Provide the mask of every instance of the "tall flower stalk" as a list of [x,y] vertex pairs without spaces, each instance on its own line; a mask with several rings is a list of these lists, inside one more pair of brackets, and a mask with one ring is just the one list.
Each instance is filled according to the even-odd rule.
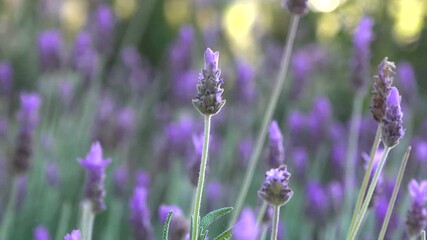
[[194,201],[194,209],[192,217],[191,236],[191,240],[197,240],[199,236],[199,229],[200,215],[201,201],[203,192],[207,163],[209,139],[211,121],[211,117],[219,112],[225,104],[225,100],[222,99],[222,94],[224,90],[220,87],[223,81],[220,77],[221,71],[218,67],[219,52],[214,52],[209,48],[205,51],[204,58],[205,63],[204,68],[200,74],[199,80],[197,87],[198,92],[196,97],[193,100],[193,104],[196,108],[204,117],[204,135],[203,148],[196,191],[196,195]]
[[250,160],[249,161],[248,169],[246,171],[242,186],[239,193],[234,209],[232,218],[230,224],[231,225],[236,221],[242,208],[250,187],[255,171],[262,149],[263,145],[265,141],[267,132],[274,113],[281,90],[285,82],[291,56],[293,45],[297,30],[300,16],[298,15],[293,15],[291,21],[290,26],[290,30],[288,35],[287,42],[284,48],[285,53],[282,59],[279,72],[276,81],[276,83],[274,87],[274,91],[269,101],[266,112],[264,116],[260,130],[258,134],[255,146],[252,151]]

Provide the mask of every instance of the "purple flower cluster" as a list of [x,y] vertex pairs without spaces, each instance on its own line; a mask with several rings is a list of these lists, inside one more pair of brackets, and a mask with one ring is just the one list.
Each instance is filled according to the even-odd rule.
[[408,210],[406,223],[407,227],[407,231],[408,235],[412,238],[416,238],[420,235],[422,230],[426,228],[427,224],[427,210],[425,206],[427,199],[427,182],[426,180],[419,182],[413,179],[412,179],[408,185],[409,193],[411,201],[411,205],[409,210]]
[[38,37],[38,43],[37,41],[39,60],[40,66],[42,70],[46,71],[50,71],[58,69],[62,64],[62,48],[63,50],[62,42],[62,38],[59,31],[54,29],[50,29],[41,32]]
[[164,223],[168,214],[171,210],[173,211],[173,215],[170,223],[169,230],[169,239],[174,240],[180,240],[185,238],[185,237],[189,232],[190,226],[188,221],[185,217],[180,207],[179,207],[175,205],[160,205],[159,210],[159,217],[162,224]]
[[33,152],[33,137],[36,125],[37,125],[39,118],[38,112],[41,104],[41,100],[38,94],[34,93],[22,93],[20,98],[21,102],[21,107],[18,113],[17,117],[20,124],[20,129],[17,137],[14,156],[13,157],[12,165],[14,172],[19,173],[23,173],[27,171],[31,164],[31,159]]
[[226,101],[222,99],[222,94],[224,90],[221,88],[221,84],[223,84],[223,79],[220,79],[221,70],[218,67],[219,52],[213,52],[209,47],[205,52],[204,58],[205,64],[204,68],[201,72],[197,86],[198,95],[193,99],[193,104],[200,113],[204,115],[214,115],[218,113],[225,104]]
[[3,95],[9,95],[12,87],[13,74],[13,70],[12,66],[9,62],[3,61],[1,61],[0,64],[0,93]]
[[393,81],[393,77],[395,66],[393,62],[389,62],[386,57],[379,65],[379,74],[374,77],[374,83],[372,93],[372,104],[370,108],[374,118],[377,122],[381,123],[386,114],[387,108],[387,99],[391,89]]
[[33,233],[34,239],[35,240],[50,240],[51,238],[49,232],[47,228],[43,226],[39,226],[35,228]]
[[142,187],[136,187],[134,191],[133,195],[130,201],[130,207],[131,215],[130,220],[132,224],[133,233],[134,239],[139,240],[154,240],[153,232],[150,221],[150,210],[147,202],[148,198],[148,193],[146,189]]
[[257,237],[260,231],[257,225],[257,221],[255,213],[249,208],[244,208],[241,213],[239,219],[238,219],[236,224],[233,228],[233,238],[236,240],[254,240],[258,239]]
[[382,140],[385,146],[392,147],[396,146],[399,142],[399,140],[403,137],[405,132],[403,128],[403,122],[402,120],[403,114],[400,107],[401,97],[396,87],[391,87],[389,95],[387,99],[387,107],[386,114],[382,121]]
[[70,233],[65,235],[64,240],[81,240],[81,234],[80,230],[74,230]]
[[96,213],[100,212],[106,209],[106,206],[104,200],[106,192],[104,187],[105,173],[105,168],[111,163],[111,159],[103,159],[102,149],[100,144],[96,141],[92,146],[86,158],[78,160],[80,164],[85,168],[87,173],[87,177],[84,190],[84,199],[89,200],[92,205],[92,212]]
[[283,142],[283,136],[279,127],[276,121],[273,120],[270,125],[269,132],[269,140],[270,138],[269,145],[269,146],[268,166],[272,168],[277,167],[283,164],[284,162],[285,156],[285,152]]
[[274,168],[266,172],[265,178],[264,182],[260,191],[258,191],[258,196],[268,203],[273,206],[281,206],[285,204],[289,201],[293,194],[292,190],[289,186],[289,179],[291,175],[287,170],[286,165],[282,165],[278,168]]

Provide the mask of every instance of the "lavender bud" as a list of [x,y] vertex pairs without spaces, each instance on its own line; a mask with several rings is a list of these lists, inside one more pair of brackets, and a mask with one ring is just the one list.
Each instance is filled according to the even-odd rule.
[[22,93],[20,98],[21,102],[21,107],[18,113],[17,117],[20,124],[20,129],[17,138],[16,146],[15,151],[13,158],[12,165],[14,172],[18,173],[22,173],[27,171],[31,164],[31,159],[33,152],[33,137],[36,126],[38,122],[38,111],[41,104],[41,100],[39,96],[35,93]]
[[43,226],[39,226],[34,229],[33,234],[34,240],[50,240],[51,238],[49,232],[47,228]]
[[259,229],[258,229],[256,217],[254,213],[251,209],[246,207],[242,210],[239,218],[236,224],[233,228],[233,238],[236,240],[256,240],[259,232]]
[[62,43],[62,39],[60,33],[56,30],[52,29],[50,30],[46,30],[41,32],[38,37],[38,52],[39,56],[40,66],[44,71],[49,71],[57,69],[61,66],[62,56],[61,58]]
[[13,70],[11,64],[7,62],[0,62],[0,90],[1,94],[8,95],[10,94],[13,77]]
[[200,113],[204,115],[214,115],[218,113],[225,104],[226,101],[222,99],[222,94],[224,90],[221,88],[221,84],[223,84],[223,80],[220,77],[221,71],[218,67],[219,52],[214,52],[208,47],[204,56],[205,64],[204,68],[200,74],[198,83],[197,88],[198,94],[193,100],[193,104]]
[[374,118],[377,122],[381,123],[386,114],[387,106],[387,98],[390,92],[391,87],[393,82],[393,76],[395,68],[395,64],[393,62],[389,62],[387,57],[379,64],[379,74],[374,77],[374,83],[372,93],[372,104],[370,108]]
[[66,234],[64,238],[64,240],[81,240],[81,235],[80,230],[73,230],[70,234]]
[[405,131],[403,128],[402,120],[403,114],[400,107],[401,97],[396,87],[392,87],[390,91],[389,95],[387,99],[387,108],[385,117],[382,120],[382,133],[381,137],[384,144],[389,147],[393,147],[397,145],[399,141],[404,135]]
[[188,232],[189,234],[189,223],[187,219],[185,217],[180,207],[179,207],[175,205],[160,205],[159,212],[159,216],[162,224],[163,223],[164,223],[169,212],[169,211],[173,210],[173,216],[170,223],[169,230],[169,239],[172,240],[180,240],[184,239],[187,234]]
[[281,4],[284,6],[289,10],[292,14],[299,15],[305,14],[308,10],[307,0],[283,0],[285,1]]
[[353,50],[353,58],[351,62],[351,77],[353,88],[357,91],[364,91],[368,82],[367,81],[369,73],[370,59],[370,45],[374,37],[372,32],[373,22],[371,18],[367,17],[363,17],[360,21],[354,33],[353,38],[354,49]]
[[130,220],[132,224],[133,232],[134,239],[139,240],[154,240],[153,230],[150,221],[150,210],[147,202],[148,194],[147,190],[142,187],[136,187],[134,191],[133,195],[130,201],[130,205],[131,215]]
[[412,179],[408,185],[409,193],[411,201],[411,206],[409,210],[408,210],[406,223],[407,227],[407,231],[408,235],[412,238],[416,238],[420,236],[422,230],[426,228],[427,224],[427,211],[425,207],[427,200],[427,180],[421,181],[419,184],[416,180]]
[[260,191],[258,191],[258,196],[268,203],[273,206],[281,206],[287,203],[292,196],[293,192],[289,186],[289,179],[291,175],[287,170],[287,165],[282,165],[278,168],[272,169],[266,172],[265,179],[262,187]]
[[273,120],[270,125],[269,132],[269,150],[268,165],[273,168],[281,165],[284,163],[285,153],[284,147],[283,144],[283,136],[279,127],[276,121],[274,120]]
[[100,212],[106,209],[106,206],[104,200],[106,194],[104,185],[105,175],[105,168],[111,163],[111,159],[103,159],[101,145],[96,141],[92,146],[88,154],[85,159],[78,159],[79,162],[86,170],[87,175],[84,192],[84,198],[92,202],[92,212],[96,213]]

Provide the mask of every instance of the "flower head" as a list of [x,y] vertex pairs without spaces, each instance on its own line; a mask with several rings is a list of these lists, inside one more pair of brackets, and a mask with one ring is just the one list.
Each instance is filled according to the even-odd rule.
[[401,97],[396,87],[391,87],[390,92],[387,98],[387,107],[386,114],[382,121],[382,140],[385,145],[389,147],[393,147],[398,144],[400,139],[404,136],[405,131],[403,127],[403,123],[402,118],[403,118],[403,114],[400,107]]
[[64,240],[81,240],[81,235],[80,230],[73,230],[70,234],[66,234],[64,238]]
[[305,14],[308,10],[307,0],[285,0],[283,4],[284,7],[285,5],[287,9],[293,14],[300,15]]
[[289,179],[291,175],[287,170],[286,165],[282,165],[278,168],[274,168],[266,172],[265,179],[262,187],[260,191],[258,191],[258,196],[268,203],[273,206],[281,206],[287,203],[292,196],[293,192],[289,185]]
[[84,198],[92,202],[92,211],[95,213],[100,212],[106,209],[104,201],[105,194],[106,194],[104,185],[105,175],[105,168],[111,163],[111,159],[103,159],[102,150],[101,146],[99,142],[95,142],[92,146],[90,151],[86,157],[86,158],[78,160],[80,164],[85,168],[87,172],[87,176],[84,193]]
[[61,54],[62,46],[62,39],[59,31],[52,29],[46,30],[41,32],[38,37],[38,44],[37,42],[38,49],[39,59],[41,67],[44,71],[53,70],[59,68],[61,64],[62,58]]
[[387,99],[389,95],[393,81],[393,77],[395,68],[395,63],[388,61],[387,57],[379,64],[379,74],[374,77],[374,83],[372,93],[372,103],[370,108],[372,113],[375,120],[380,123],[386,114],[387,108]]
[[409,210],[408,210],[406,223],[407,227],[407,232],[410,237],[413,238],[420,236],[422,230],[426,228],[427,224],[427,211],[425,207],[427,200],[427,180],[419,182],[415,181],[417,180],[412,179],[408,185],[409,193],[411,201],[411,205]]
[[221,88],[221,84],[223,84],[223,80],[220,77],[221,71],[218,67],[219,52],[214,52],[208,48],[205,53],[204,57],[205,63],[204,68],[201,73],[199,79],[197,86],[198,94],[193,100],[193,104],[198,110],[198,111],[204,115],[214,115],[218,113],[225,104],[225,100],[222,99],[222,94],[224,90]]
[[147,201],[148,197],[148,193],[146,189],[142,187],[136,187],[134,191],[133,195],[130,201],[130,205],[131,215],[130,220],[132,224],[134,238],[137,240],[153,240],[154,237],[150,221],[150,212],[149,207]]

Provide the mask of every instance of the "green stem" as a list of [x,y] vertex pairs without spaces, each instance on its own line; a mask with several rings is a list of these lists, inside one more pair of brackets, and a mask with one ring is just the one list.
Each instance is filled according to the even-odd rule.
[[395,185],[389,205],[387,211],[386,216],[383,223],[378,240],[380,240],[384,239],[384,238],[387,228],[394,206],[400,186],[404,173],[406,166],[411,150],[411,146],[409,146],[406,151],[401,164],[397,178]]
[[350,225],[350,229],[353,229],[352,228],[360,210],[360,208],[363,202],[364,196],[366,196],[366,192],[373,166],[374,159],[378,149],[380,143],[381,137],[381,124],[379,124],[376,133],[374,142],[372,146],[368,166],[365,172],[361,188],[359,192],[359,193],[356,204],[353,214],[352,220]]
[[194,206],[193,219],[193,224],[192,229],[191,240],[197,240],[198,236],[199,227],[200,213],[201,202],[204,184],[205,177],[205,173],[207,164],[208,151],[209,139],[211,120],[211,115],[205,115],[204,138],[203,150],[202,155],[199,173],[199,174],[196,197]]
[[357,152],[358,144],[361,114],[362,114],[362,109],[364,94],[359,92],[355,97],[353,103],[353,107],[351,119],[350,132],[348,136],[348,142],[346,160],[345,177],[346,175],[345,182],[345,193],[346,199],[345,203],[346,203],[348,207],[344,209],[351,209],[350,207],[353,199],[354,187],[356,162],[355,160],[355,156]]
[[421,233],[421,240],[426,240],[426,232],[423,230]]
[[267,202],[263,201],[261,208],[259,210],[257,217],[257,226],[261,226],[262,221],[263,219],[268,206]]
[[272,226],[271,240],[277,240],[278,228],[279,222],[280,206],[274,206],[274,212]]
[[92,236],[93,225],[94,221],[95,215],[92,210],[92,205],[90,201],[86,200],[84,200],[81,205],[82,211],[80,223],[80,225],[82,240],[91,240]]
[[369,203],[371,200],[374,191],[381,173],[386,161],[388,155],[391,149],[390,147],[385,147],[384,151],[382,154],[382,156],[374,175],[371,183],[369,186],[368,192],[362,206],[360,213],[359,213],[355,223],[354,228],[350,228],[349,234],[347,238],[352,240],[355,239],[357,233],[360,227],[366,212],[368,208]]
[[280,93],[285,81],[292,51],[294,41],[298,26],[299,19],[299,15],[293,15],[292,18],[290,31],[288,35],[287,42],[284,48],[285,55],[284,53],[281,63],[281,67],[274,87],[274,91],[269,101],[266,112],[263,119],[262,125],[259,132],[255,146],[252,152],[251,157],[249,162],[249,166],[245,174],[244,180],[238,196],[237,201],[234,208],[233,215],[231,219],[230,225],[234,224],[238,217],[242,208],[248,192],[250,185],[252,181],[258,160],[266,137],[267,131],[277,104]]
[[259,239],[261,240],[265,240],[267,236],[268,227],[267,227],[268,225],[264,226],[263,225],[261,235]]
[[18,191],[18,178],[21,176],[14,176],[13,179],[12,187],[11,191],[9,195],[9,199],[7,205],[6,211],[3,217],[3,221],[0,230],[0,239],[9,239],[8,237],[9,231],[14,220],[14,214],[17,200],[16,202]]

